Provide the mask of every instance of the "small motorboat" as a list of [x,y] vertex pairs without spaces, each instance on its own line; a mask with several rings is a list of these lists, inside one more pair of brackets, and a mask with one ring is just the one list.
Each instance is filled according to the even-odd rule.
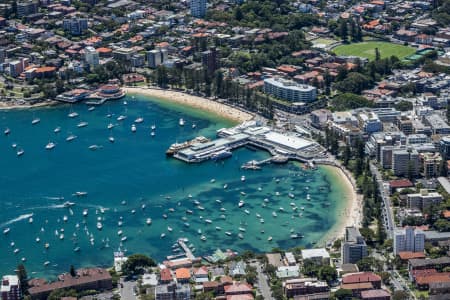
[[145,120],[141,117],[139,117],[135,119],[134,123],[141,123]]
[[79,128],[82,128],[88,126],[88,122],[81,122],[77,124],[78,129]]
[[59,133],[61,131],[61,127],[57,126],[59,127],[57,127],[54,129],[54,133]]

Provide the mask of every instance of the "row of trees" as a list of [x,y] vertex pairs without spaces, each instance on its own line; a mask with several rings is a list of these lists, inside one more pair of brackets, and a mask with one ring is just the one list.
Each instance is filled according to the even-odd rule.
[[330,29],[334,32],[334,34],[340,37],[344,43],[347,43],[349,40],[353,42],[358,42],[362,41],[363,36],[360,24],[352,18],[347,19],[341,18],[337,21],[330,21],[328,25]]
[[272,118],[273,114],[273,105],[272,101],[268,96],[246,86],[240,84],[229,77],[225,77],[219,69],[210,77],[206,69],[201,67],[197,68],[167,68],[162,65],[157,68],[149,78],[155,84],[163,88],[169,87],[176,88],[185,88],[192,91],[197,94],[201,94],[207,97],[212,96],[216,98],[227,99],[231,104],[243,107],[249,110],[257,112],[268,118]]

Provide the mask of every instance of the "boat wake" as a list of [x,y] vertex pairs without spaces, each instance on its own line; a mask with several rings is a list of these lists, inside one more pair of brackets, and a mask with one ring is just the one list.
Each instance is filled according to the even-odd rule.
[[1,224],[0,223],[0,227],[4,227],[9,225],[20,221],[23,220],[27,219],[33,216],[33,213],[28,213],[30,214],[25,214],[18,216],[18,217]]

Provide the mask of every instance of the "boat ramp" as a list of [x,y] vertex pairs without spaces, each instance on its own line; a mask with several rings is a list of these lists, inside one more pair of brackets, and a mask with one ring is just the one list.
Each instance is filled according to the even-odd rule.
[[249,121],[235,127],[219,129],[217,133],[218,138],[211,141],[200,143],[191,143],[187,146],[173,153],[174,158],[190,163],[197,163],[218,157],[218,154],[225,151],[230,152],[235,149],[245,146],[253,147],[267,151],[272,154],[271,158],[252,164],[245,164],[246,168],[255,169],[266,163],[284,163],[291,159],[305,162],[326,157],[326,150],[313,140],[301,137],[298,133],[292,132],[279,132],[265,126],[261,126],[257,121]]

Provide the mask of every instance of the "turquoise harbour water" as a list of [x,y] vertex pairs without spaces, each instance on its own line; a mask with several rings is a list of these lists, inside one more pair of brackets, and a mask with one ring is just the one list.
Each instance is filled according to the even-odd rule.
[[[123,105],[123,100],[110,103],[89,112],[85,105],[65,106],[28,110],[0,111],[0,199],[2,206],[0,213],[0,274],[11,273],[24,258],[29,275],[49,277],[69,270],[69,266],[112,266],[113,251],[117,251],[123,236],[127,237],[120,247],[128,253],[145,253],[160,261],[173,254],[172,246],[179,237],[187,237],[196,249],[195,255],[210,254],[217,248],[241,251],[246,249],[262,252],[277,247],[309,246],[322,238],[335,224],[345,202],[344,189],[333,175],[323,168],[313,171],[303,171],[296,162],[285,165],[266,165],[259,171],[241,170],[240,166],[251,159],[265,159],[269,153],[242,148],[234,152],[231,158],[218,162],[209,161],[200,164],[190,165],[165,156],[166,149],[175,141],[182,141],[201,135],[214,138],[217,129],[232,125],[230,122],[189,108],[182,108],[156,100],[147,102],[141,95],[133,99],[127,96],[128,105]],[[137,132],[132,133],[130,127],[134,120],[141,115],[145,122],[137,124]],[[45,147],[48,142],[57,143],[54,149],[46,151]],[[66,200],[76,203],[71,209],[62,206]],[[304,239],[291,239],[292,232],[304,235]],[[78,135],[77,139],[67,143],[66,138],[70,134]],[[77,191],[89,192],[85,197],[72,196]],[[70,118],[66,115],[73,110],[79,113],[78,117]],[[182,117],[187,122],[184,127],[179,127],[178,120]],[[82,121],[90,123],[87,127],[78,128],[77,124]],[[95,228],[99,217],[103,226],[102,231]],[[155,137],[150,136],[152,124],[156,124]],[[35,125],[30,124],[33,118],[40,118],[41,122]],[[8,136],[2,134],[6,126],[12,130]],[[128,118],[120,122],[115,119],[121,114]],[[100,146],[95,152],[88,148],[93,144]],[[26,153],[19,157],[16,153],[22,147]],[[109,123],[118,124],[111,130],[106,129]],[[238,201],[245,200],[245,206],[239,209]],[[152,218],[152,225],[146,225],[146,218]],[[107,138],[112,135],[116,143],[110,143]],[[199,228],[207,239],[202,242]],[[2,234],[5,228],[10,228],[9,234]],[[59,126],[61,131],[54,134],[54,129]],[[289,198],[288,193],[294,193],[295,199]],[[123,226],[117,226],[122,216]],[[291,209],[294,205],[299,208],[296,212]],[[196,199],[203,210],[194,204]],[[308,192],[312,201],[306,199]],[[84,209],[89,213],[83,217]],[[62,232],[65,239],[59,239]],[[242,239],[237,236],[241,231]]]

